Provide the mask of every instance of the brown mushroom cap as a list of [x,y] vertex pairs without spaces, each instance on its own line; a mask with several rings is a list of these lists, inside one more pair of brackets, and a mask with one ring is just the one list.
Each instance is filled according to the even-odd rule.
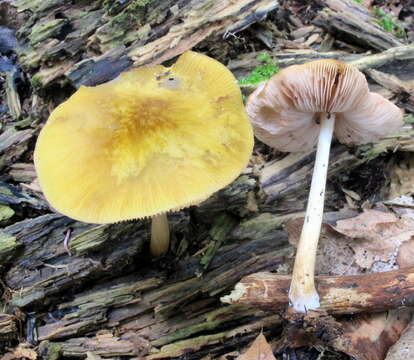
[[396,131],[402,126],[402,113],[399,108],[378,94],[370,93],[365,77],[357,68],[335,60],[321,60],[299,65],[294,65],[285,69],[257,88],[249,97],[246,109],[253,124],[256,136],[266,144],[278,150],[288,152],[309,150],[316,144],[320,127],[318,123],[318,118],[321,112],[335,113],[337,118],[334,132],[339,141],[349,144],[361,144],[375,141],[388,134]]

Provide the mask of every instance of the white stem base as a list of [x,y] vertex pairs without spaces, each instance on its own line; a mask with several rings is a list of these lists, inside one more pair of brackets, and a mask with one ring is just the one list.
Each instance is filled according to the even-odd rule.
[[152,217],[151,230],[150,252],[154,256],[158,256],[162,255],[168,251],[170,240],[170,236],[168,219],[166,213],[158,215]]
[[330,149],[335,120],[335,116],[324,113],[320,117],[320,131],[314,168],[306,212],[303,226],[297,250],[289,295],[290,305],[293,310],[300,312],[304,312],[318,309],[320,305],[319,296],[315,288],[314,277],[316,254],[322,223],[326,182]]

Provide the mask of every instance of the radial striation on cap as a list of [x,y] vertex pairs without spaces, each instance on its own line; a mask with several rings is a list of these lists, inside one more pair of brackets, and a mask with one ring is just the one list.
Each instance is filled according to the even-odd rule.
[[320,127],[318,121],[321,112],[336,113],[335,136],[342,142],[349,144],[361,144],[375,141],[382,137],[399,129],[402,124],[402,112],[395,105],[378,94],[370,93],[365,77],[357,68],[335,60],[321,60],[299,65],[293,65],[283,70],[261,85],[250,95],[246,108],[253,125],[257,137],[266,144],[278,150],[289,152],[309,150],[316,145]]
[[36,146],[34,158],[40,184],[47,199],[56,210],[75,219],[93,223],[108,223],[150,216],[199,203],[234,180],[247,165],[253,146],[253,136],[251,126],[243,106],[241,94],[234,77],[222,64],[204,55],[188,51],[170,68],[159,66],[141,68],[124,73],[111,82],[95,87],[82,87],[67,101],[55,109],[40,134]]

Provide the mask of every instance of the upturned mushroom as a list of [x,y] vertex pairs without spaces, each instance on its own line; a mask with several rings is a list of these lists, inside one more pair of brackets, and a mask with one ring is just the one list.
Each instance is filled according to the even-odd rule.
[[323,214],[325,190],[330,148],[333,133],[341,143],[357,145],[376,141],[380,138],[399,129],[402,124],[402,113],[399,108],[378,94],[370,92],[365,76],[355,67],[335,60],[321,60],[299,65],[294,65],[285,69],[257,88],[248,99],[247,112],[252,122],[256,137],[268,145],[280,151],[291,152],[311,150],[317,143],[316,157],[304,222],[296,255],[289,294],[290,306],[294,311],[305,312],[310,309],[315,310],[319,307],[319,297],[315,288],[314,277],[315,261]]
[[156,66],[139,68],[122,74],[116,79],[95,87],[82,87],[65,102],[60,105],[53,111],[38,138],[34,155],[34,160],[40,185],[47,200],[58,212],[80,221],[101,224],[148,217],[153,218],[151,250],[154,255],[160,255],[169,248],[169,229],[166,214],[201,202],[220,189],[232,182],[247,165],[253,146],[253,132],[242,102],[241,94],[235,78],[222,64],[204,55],[187,50],[172,67]]

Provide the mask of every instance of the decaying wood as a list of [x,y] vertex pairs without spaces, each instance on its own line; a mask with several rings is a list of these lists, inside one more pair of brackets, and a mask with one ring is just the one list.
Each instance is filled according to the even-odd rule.
[[[4,229],[4,233],[16,238],[17,244],[23,249],[19,257],[13,259],[13,265],[4,276],[7,286],[14,290],[10,304],[21,307],[41,301],[44,301],[46,296],[50,299],[52,295],[66,289],[81,285],[82,279],[91,281],[98,276],[102,277],[102,272],[118,273],[131,263],[133,258],[141,249],[145,239],[141,236],[144,229],[143,223],[130,223],[125,226],[120,224],[112,227],[104,226],[95,228],[95,237],[90,235],[91,230],[86,231],[85,238],[94,244],[89,247],[95,249],[110,243],[114,246],[109,246],[97,256],[87,257],[70,257],[66,252],[63,245],[64,232],[71,227],[75,235],[80,232],[91,228],[91,225],[76,223],[72,220],[56,214],[52,214],[14,224]],[[124,239],[113,242],[113,238]]]
[[[320,59],[334,59],[343,61],[352,64],[362,71],[369,69],[375,69],[380,68],[384,71],[390,73],[403,71],[404,75],[409,76],[413,66],[412,62],[414,59],[414,45],[401,45],[375,54],[367,53],[363,53],[353,54],[337,50],[335,51],[321,52],[313,50],[290,50],[270,52],[262,51],[261,53],[266,53],[276,59],[280,68],[282,68],[296,64],[303,64],[303,63]],[[230,61],[227,67],[237,74],[243,74],[247,71],[252,69],[260,64],[260,60],[256,59],[259,53],[248,53],[250,54],[243,54],[240,59]],[[405,66],[395,66],[401,64],[402,61]]]
[[[320,309],[330,314],[353,314],[363,312],[379,312],[394,308],[414,305],[414,267],[387,272],[337,277],[317,277],[316,284],[321,303]],[[288,291],[290,284],[290,277],[268,273],[258,273],[247,276],[240,281],[230,295],[220,298],[223,302],[231,304],[247,304],[255,308],[271,311],[285,311],[288,306]]]
[[409,81],[404,81],[393,75],[388,74],[374,69],[370,69],[366,72],[373,80],[383,87],[390,90],[394,94],[396,94],[397,98],[397,104],[401,107],[411,112],[414,112],[414,79],[409,78]]
[[19,157],[27,150],[28,144],[33,135],[33,129],[18,130],[14,127],[10,127],[0,135],[0,169],[4,168],[12,163],[14,159]]
[[[283,207],[281,200],[283,200],[286,208],[292,209],[292,207],[285,204],[294,201],[295,201],[297,211],[303,210],[307,196],[304,192],[304,198],[298,197],[299,192],[309,186],[313,169],[313,165],[315,156],[315,151],[311,151],[306,153],[291,153],[282,159],[267,163],[261,171],[260,182],[261,189],[266,193],[267,197],[266,204],[272,207],[274,203],[279,203],[278,210],[280,211]],[[334,176],[345,169],[348,171],[358,166],[364,162],[363,158],[359,158],[343,145],[337,144],[331,149],[328,179]]]
[[271,0],[254,1],[250,0],[241,0],[237,1],[206,1],[195,8],[188,9],[184,8],[179,10],[184,16],[183,23],[174,27],[168,34],[153,42],[139,48],[131,50],[128,54],[134,61],[134,65],[138,66],[148,63],[154,63],[158,64],[182,53],[212,34],[216,32],[222,32],[224,29],[224,37],[234,34],[259,19],[263,19],[267,13],[275,9],[278,5],[277,1]]
[[34,196],[23,188],[19,186],[12,185],[2,181],[0,181],[0,203],[6,205],[19,205],[21,210],[27,207],[38,209],[48,209],[46,202],[42,199]]
[[[290,65],[301,64],[320,59],[334,59],[346,62],[355,66],[361,71],[371,76],[370,70],[379,69],[387,74],[385,76],[396,76],[401,77],[408,81],[414,81],[414,45],[404,45],[389,49],[373,55],[371,53],[361,54],[352,54],[341,51],[318,52],[313,50],[300,50],[277,52],[267,52],[268,55],[275,59],[278,65],[282,69]],[[228,67],[239,77],[243,77],[250,71],[261,64],[257,57],[259,53],[252,53],[243,55],[241,59],[229,61]],[[255,90],[259,84],[250,84],[246,85],[241,85],[242,92],[247,96]],[[391,90],[399,89],[394,85]],[[407,110],[411,111],[409,107]]]
[[[298,199],[298,189],[305,188],[310,180],[311,154],[294,157],[290,156],[264,166],[279,166],[266,172],[270,179],[279,179],[281,197],[272,204],[267,201],[273,192],[263,197],[264,177],[258,180],[251,168],[234,183],[191,211],[191,217],[198,225],[197,229],[191,229],[189,213],[182,212],[171,218],[174,237],[172,252],[177,257],[194,244],[207,243],[201,253],[179,260],[166,259],[152,262],[147,256],[149,223],[144,221],[98,226],[82,224],[56,214],[46,215],[16,223],[3,229],[4,236],[9,239],[10,245],[0,249],[0,255],[7,270],[3,277],[9,294],[8,316],[12,316],[14,309],[20,306],[26,313],[35,311],[36,317],[32,331],[36,331],[45,353],[57,352],[68,356],[85,357],[86,352],[96,348],[101,356],[139,356],[151,352],[153,358],[178,357],[187,352],[197,352],[199,357],[206,351],[219,353],[223,351],[222,342],[242,344],[260,331],[280,324],[281,319],[277,316],[270,317],[260,310],[243,307],[219,307],[218,298],[226,294],[242,276],[262,270],[275,270],[284,265],[292,247],[287,245],[286,234],[278,230],[284,221],[295,214],[281,199]],[[340,145],[334,153],[331,177],[360,165],[360,159],[349,153],[345,147]],[[0,199],[13,199],[29,206],[40,206],[39,199],[22,197],[15,187],[5,184],[11,195],[0,194]],[[68,229],[72,230],[69,246],[71,257],[63,244]],[[294,208],[299,212],[303,211],[304,200]],[[298,175],[298,182],[288,183]],[[106,330],[103,336],[97,330]]]
[[17,337],[18,335],[18,325],[16,317],[12,315],[8,314],[1,314],[0,312],[0,341],[6,342],[6,341]]
[[[170,279],[168,268],[163,268],[160,261],[157,269],[152,262],[147,260],[143,246],[147,249],[149,223],[140,221],[113,225],[94,226],[78,223],[59,215],[46,215],[38,218],[17,223],[4,229],[4,233],[11,238],[12,244],[7,262],[13,264],[3,277],[11,297],[9,306],[27,309],[37,309],[36,324],[32,331],[36,331],[39,340],[45,342],[46,352],[52,347],[65,355],[82,357],[93,348],[105,356],[125,355],[134,356],[146,354],[151,347],[153,353],[159,347],[159,353],[153,354],[153,358],[166,358],[172,356],[179,356],[190,349],[194,351],[208,345],[219,347],[222,340],[241,334],[248,337],[250,333],[280,323],[279,316],[268,317],[264,313],[241,306],[218,308],[217,298],[225,293],[244,275],[255,271],[275,269],[282,264],[290,249],[286,244],[286,234],[277,230],[277,226],[269,227],[263,237],[247,237],[239,238],[239,226],[232,215],[220,215],[211,227],[192,235],[199,237],[211,237],[213,249],[203,254],[169,264],[175,271]],[[188,226],[188,217],[179,214],[171,218],[175,236],[186,233]],[[63,239],[68,228],[72,228],[73,236],[69,244],[72,256],[65,249]],[[107,329],[108,333],[102,339],[98,333],[95,338],[82,337],[101,329]],[[214,244],[214,240],[220,243],[225,239],[227,247],[218,249]],[[209,336],[197,335],[207,330],[214,332]],[[132,274],[120,277],[122,273]],[[89,283],[89,289],[82,288]],[[15,256],[10,258],[11,250]]]
[[364,48],[370,48],[381,51],[397,46],[402,45],[402,42],[389,32],[386,31],[376,24],[371,12],[366,8],[351,0],[327,0],[322,2],[325,7],[314,20],[315,24],[323,27],[329,32],[335,34],[336,38],[343,39],[349,42],[360,45]]
[[[36,135],[53,107],[81,85],[94,85],[113,79],[122,71],[134,66],[166,61],[195,45],[208,54],[216,44],[231,47],[230,39],[237,39],[239,31],[279,11],[278,2],[271,0],[182,1],[162,0],[89,1],[17,0],[18,17],[26,19],[17,32],[19,62],[31,83],[30,91],[37,93],[29,101],[17,93],[12,71],[7,72],[10,117],[4,124],[0,138],[0,167],[3,172],[0,184],[0,223],[4,224],[0,234],[1,307],[0,322],[0,351],[21,342],[33,344],[40,357],[50,360],[60,357],[91,358],[112,358],[123,356],[138,359],[218,357],[224,353],[245,346],[261,331],[274,334],[281,330],[282,317],[241,304],[221,305],[219,298],[227,294],[242,277],[254,272],[287,269],[293,252],[280,225],[303,211],[313,163],[313,153],[272,157],[277,159],[249,167],[236,181],[200,205],[171,216],[172,243],[169,255],[158,260],[148,257],[149,221],[138,221],[99,226],[83,224],[56,214],[43,214],[51,210],[37,189],[31,153]],[[329,32],[337,31],[355,44],[354,31],[348,25],[365,26],[358,36],[372,49],[388,49],[377,54],[299,49],[269,52],[277,60],[280,67],[322,58],[335,58],[355,64],[393,94],[401,93],[400,89],[379,80],[371,69],[409,81],[414,75],[414,48],[379,29],[365,11],[345,0],[346,9],[334,8],[340,2],[331,0],[320,17]],[[334,144],[329,175],[331,180],[348,173],[384,151],[391,150],[414,151],[412,127],[408,126],[403,133],[385,139],[376,145],[350,150],[339,144]],[[260,64],[254,46],[246,45],[246,55],[228,63],[229,67],[239,78]],[[350,8],[364,15],[361,19],[344,19]],[[231,50],[215,57],[224,63],[229,61]],[[253,32],[260,41],[268,41],[255,28]],[[304,32],[323,30],[313,25]],[[303,29],[291,36],[303,36]],[[402,285],[411,282],[408,274]],[[327,18],[338,19],[327,25]]]
[[6,77],[6,96],[7,102],[10,112],[10,113],[14,119],[18,119],[20,117],[21,113],[21,105],[19,96],[16,87],[14,79],[16,76],[16,70],[9,72]]
[[[315,151],[311,151],[306,153],[292,153],[283,158],[266,163],[261,171],[259,179],[260,186],[267,196],[265,203],[259,207],[267,211],[275,211],[282,214],[293,210],[300,211],[304,208],[306,200],[306,192],[303,197],[300,196],[301,190],[306,189],[310,183],[315,155]],[[341,173],[352,171],[354,169],[388,150],[413,151],[414,147],[414,131],[410,125],[406,125],[399,134],[392,135],[375,144],[364,146],[364,156],[358,156],[355,152],[341,144],[337,143],[332,148],[330,155],[328,177],[328,181]],[[329,207],[329,196],[327,196],[327,203]]]
[[[32,80],[33,85],[37,88],[49,86],[53,83],[62,83],[66,80],[76,88],[82,85],[94,85],[113,79],[122,71],[130,67],[151,63],[160,63],[168,60],[195,46],[207,37],[214,35],[227,37],[262,19],[279,5],[275,0],[233,0],[219,1],[205,0],[196,2],[192,1],[153,0],[104,2],[97,0],[87,4],[66,2],[24,0],[20,0],[16,3],[19,12],[30,12],[29,19],[19,31],[17,35],[23,46],[20,51],[20,60],[24,68],[38,70]],[[64,14],[64,17],[54,18],[56,12]],[[88,53],[88,57],[83,56],[84,51]]]

